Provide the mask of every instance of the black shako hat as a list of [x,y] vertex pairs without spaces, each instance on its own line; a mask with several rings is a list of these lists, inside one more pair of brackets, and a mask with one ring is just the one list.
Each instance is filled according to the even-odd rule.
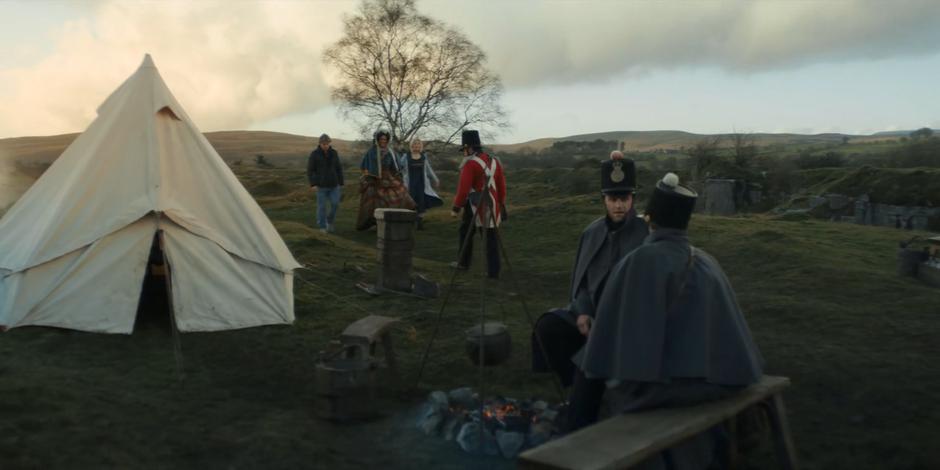
[[624,195],[634,193],[636,189],[636,173],[634,160],[618,158],[603,161],[601,165],[601,192],[605,195]]
[[461,150],[468,147],[472,149],[482,147],[479,132],[476,130],[463,130],[461,136]]
[[667,173],[662,179],[658,181],[646,209],[646,213],[649,217],[651,222],[662,228],[668,228],[686,230],[693,211],[698,194],[693,190],[680,184],[678,176],[673,173]]

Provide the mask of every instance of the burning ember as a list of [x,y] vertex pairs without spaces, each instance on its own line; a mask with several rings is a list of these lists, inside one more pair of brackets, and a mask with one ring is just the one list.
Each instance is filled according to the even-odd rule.
[[465,387],[448,392],[436,391],[431,393],[417,426],[428,435],[438,435],[448,440],[455,440],[462,449],[470,453],[482,453],[513,458],[523,449],[540,445],[552,437],[555,421],[559,415],[558,407],[552,408],[542,400],[516,400],[511,398],[497,397],[485,400],[481,408],[479,396],[472,389]]
[[521,416],[521,410],[512,403],[508,403],[501,406],[489,406],[485,407],[483,413],[486,418],[494,418],[498,421],[502,422],[507,416]]
[[[525,432],[530,428],[531,424],[538,422],[538,410],[533,409],[530,402],[524,402],[521,406],[514,401],[510,401],[505,399],[497,398],[484,405],[482,413],[484,422],[489,430],[494,431],[498,429]],[[479,409],[473,411],[479,414]]]

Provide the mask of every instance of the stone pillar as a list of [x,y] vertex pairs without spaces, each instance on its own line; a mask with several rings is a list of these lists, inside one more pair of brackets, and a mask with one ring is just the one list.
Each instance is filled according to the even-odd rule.
[[376,209],[374,213],[377,224],[377,237],[378,259],[380,266],[376,287],[401,291],[411,291],[412,258],[414,246],[414,228],[416,217],[415,211],[404,209]]

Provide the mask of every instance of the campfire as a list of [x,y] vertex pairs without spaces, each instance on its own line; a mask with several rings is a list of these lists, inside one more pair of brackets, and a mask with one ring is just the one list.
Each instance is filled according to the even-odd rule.
[[501,455],[506,458],[513,458],[522,450],[542,444],[551,438],[559,415],[559,407],[553,407],[543,400],[519,400],[503,397],[486,398],[481,408],[479,395],[467,386],[447,392],[437,391],[431,393],[418,421],[418,427],[428,435],[439,436],[447,440],[454,440],[465,452]]
[[[483,407],[483,421],[486,428],[492,432],[499,430],[504,430],[518,432],[527,432],[531,425],[538,421],[537,411],[531,407],[530,403],[517,404],[514,400],[509,400],[499,397],[486,402]],[[450,407],[450,412],[454,414],[461,414],[469,416],[471,420],[479,420],[475,417],[480,413],[479,409],[468,410],[461,407]]]

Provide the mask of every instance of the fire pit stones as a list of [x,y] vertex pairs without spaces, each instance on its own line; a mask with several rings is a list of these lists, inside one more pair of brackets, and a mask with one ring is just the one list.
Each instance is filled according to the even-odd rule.
[[425,434],[443,437],[447,440],[454,440],[467,453],[481,453],[489,455],[501,455],[506,458],[513,458],[523,449],[540,445],[550,439],[554,428],[554,421],[559,414],[558,409],[540,400],[532,401],[498,397],[485,401],[481,416],[479,398],[468,386],[448,392],[436,391],[431,393],[418,421],[418,426]]

